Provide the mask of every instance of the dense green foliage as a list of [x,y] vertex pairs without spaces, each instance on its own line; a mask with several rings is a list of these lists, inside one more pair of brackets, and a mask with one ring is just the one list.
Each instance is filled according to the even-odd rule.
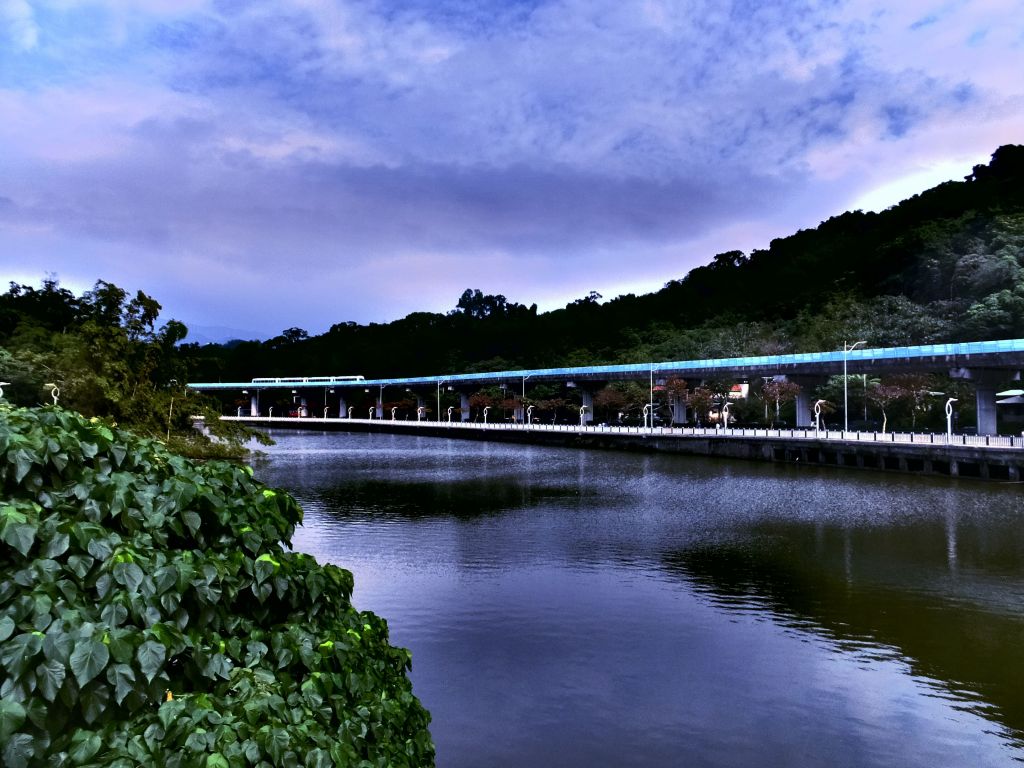
[[863,339],[875,346],[1024,336],[1024,145],[999,147],[989,165],[977,166],[965,182],[947,182],[880,213],[849,212],[830,219],[816,228],[772,241],[768,248],[747,255],[737,251],[720,254],[708,264],[646,296],[625,295],[603,302],[596,293],[547,314],[497,296],[467,290],[449,314],[416,313],[387,324],[336,323],[327,333],[312,338],[296,327],[269,341],[185,349],[196,381],[245,380],[253,376],[347,374],[399,376],[583,364],[687,359],[842,348],[843,339]]
[[424,766],[434,763],[426,713],[412,693],[406,673],[411,655],[390,645],[384,620],[351,607],[352,574],[284,549],[302,515],[294,500],[253,480],[249,469],[220,462],[197,465],[168,451],[162,444],[52,406],[32,411],[1,406],[0,411],[0,685],[0,749],[7,768],[32,765],[232,767],[253,766]]
[[229,440],[218,447],[230,455],[237,454],[238,441],[254,436],[250,431],[218,422],[211,401],[184,390],[190,374],[178,345],[188,332],[183,324],[172,319],[158,329],[156,325],[162,305],[139,290],[132,299],[121,287],[99,280],[91,290],[78,297],[48,277],[39,289],[14,283],[0,298],[0,378],[8,383],[4,388],[4,397],[13,404],[32,405],[50,401],[51,384],[57,387],[60,403],[89,416],[104,416],[145,435],[161,435],[173,441],[176,448],[185,452],[208,454],[217,450],[191,427],[191,416],[203,415],[214,434]]

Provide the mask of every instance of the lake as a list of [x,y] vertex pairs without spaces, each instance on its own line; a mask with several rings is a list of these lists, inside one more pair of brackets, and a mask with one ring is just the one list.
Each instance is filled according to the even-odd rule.
[[1005,766],[1024,761],[1024,514],[1020,485],[673,456],[575,450],[398,435],[274,430],[277,444],[253,462],[259,479],[292,492],[306,512],[293,547],[355,573],[354,605],[387,618],[393,643],[412,650],[414,691],[430,712],[440,768],[499,766]]

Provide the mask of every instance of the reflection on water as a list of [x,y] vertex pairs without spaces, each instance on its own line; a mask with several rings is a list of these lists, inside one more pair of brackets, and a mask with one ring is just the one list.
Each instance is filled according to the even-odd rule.
[[439,766],[518,765],[1002,765],[1024,758],[1024,533],[1018,487],[704,460],[474,443],[405,436],[284,433],[256,469],[260,478],[293,491],[307,512],[294,546],[354,571],[357,605],[388,617],[394,641],[414,651],[414,689],[431,711]]

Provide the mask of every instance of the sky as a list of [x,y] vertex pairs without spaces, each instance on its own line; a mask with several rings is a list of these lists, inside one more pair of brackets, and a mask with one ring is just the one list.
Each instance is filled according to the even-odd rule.
[[294,326],[319,334],[338,322],[386,322],[416,311],[448,312],[468,287],[548,310],[597,290],[605,297],[653,291],[725,250],[751,250],[850,209],[879,210],[947,179],[961,179],[1003,143],[1024,143],[1024,0],[503,0],[94,0],[0,0],[0,279],[35,284],[50,274],[78,293],[100,279],[154,296],[172,317],[203,333],[269,337]]

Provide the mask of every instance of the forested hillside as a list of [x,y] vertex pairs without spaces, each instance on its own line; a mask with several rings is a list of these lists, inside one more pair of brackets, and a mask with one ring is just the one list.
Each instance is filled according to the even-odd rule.
[[194,380],[243,380],[253,376],[310,374],[417,375],[502,368],[695,358],[836,348],[846,338],[866,339],[871,346],[1024,336],[1024,145],[1000,146],[988,165],[978,165],[964,181],[944,183],[881,213],[848,212],[747,254],[736,251],[723,253],[652,294],[620,296],[605,302],[595,293],[547,314],[494,295],[468,289],[448,314],[416,313],[387,324],[338,323],[322,336],[310,337],[298,327],[266,342],[237,342],[221,346],[185,346]]

